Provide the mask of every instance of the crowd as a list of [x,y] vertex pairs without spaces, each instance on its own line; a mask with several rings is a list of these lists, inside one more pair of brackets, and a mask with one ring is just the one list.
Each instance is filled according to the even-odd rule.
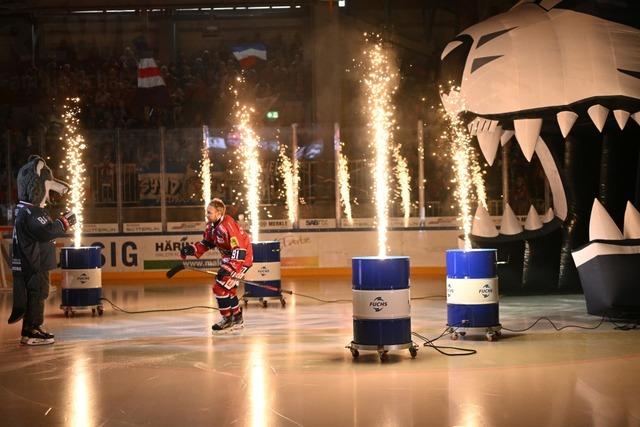
[[[163,126],[167,128],[199,126],[205,124],[222,126],[227,123],[232,97],[228,89],[231,82],[241,71],[239,63],[231,52],[231,44],[197,52],[179,54],[175,61],[167,63],[157,62],[168,91],[168,103],[145,109],[145,101],[138,96],[137,78],[138,60],[143,52],[130,45],[110,54],[99,54],[97,49],[79,48],[62,41],[54,56],[59,59],[0,71],[0,93],[11,108],[4,112],[8,127],[27,131],[53,121],[66,96],[80,96],[82,104],[82,124],[85,129],[143,128]],[[267,60],[258,62],[253,68],[245,70],[247,95],[266,104],[285,103],[291,101],[302,102],[308,91],[308,75],[304,61],[301,37],[297,35],[290,41],[284,41],[281,35],[263,42],[267,49]]]
[[[174,61],[166,63],[156,59],[168,93],[168,102],[164,105],[146,106],[139,94],[137,85],[138,62],[141,52],[135,43],[107,54],[96,49],[78,47],[61,42],[54,59],[37,64],[0,70],[0,93],[6,101],[0,120],[4,137],[11,137],[10,151],[14,169],[25,162],[29,154],[42,152],[42,147],[55,147],[63,127],[60,119],[63,100],[70,96],[81,96],[81,125],[86,132],[93,132],[91,162],[105,182],[113,182],[115,151],[112,139],[114,129],[121,129],[121,148],[124,162],[135,163],[138,173],[151,173],[159,170],[156,131],[161,126],[172,132],[198,128],[203,124],[218,128],[228,127],[233,99],[228,87],[242,69],[231,51],[232,44],[218,44],[208,49],[190,53],[180,53]],[[246,96],[255,100],[257,109],[266,110],[272,107],[282,110],[283,104],[311,105],[310,74],[309,58],[304,58],[301,36],[297,34],[284,41],[281,35],[264,41],[267,51],[267,59],[244,71]],[[435,68],[417,63],[411,55],[399,55],[398,64],[404,77],[399,83],[396,99],[396,112],[410,135],[414,133],[414,125],[420,118],[426,125],[425,142],[432,145],[442,133],[444,123],[437,110],[438,101]],[[452,205],[451,174],[450,165],[437,159],[426,159],[427,199],[440,201],[443,208]],[[199,153],[172,149],[181,146],[198,147],[197,143],[179,144],[187,136],[173,135],[167,147],[167,172],[197,170]],[[345,141],[352,144],[353,140],[346,129],[349,125],[359,134],[363,125],[357,94],[357,79],[343,86],[343,121]],[[411,170],[417,170],[416,137],[399,138]],[[499,198],[500,180],[488,175],[489,197]],[[516,208],[519,214],[527,202],[524,194]],[[526,185],[519,181],[517,194],[526,193]],[[435,142],[435,150],[442,152],[447,148]],[[106,199],[113,200],[113,191],[108,189]],[[4,166],[6,154],[3,149],[0,160]],[[47,155],[56,156],[58,150],[50,149]],[[1,172],[0,182],[6,182],[5,172]],[[357,153],[349,153],[352,160],[358,160]],[[103,142],[96,134],[102,131],[105,137]],[[0,200],[7,199],[0,191]],[[199,139],[198,134],[188,139]]]

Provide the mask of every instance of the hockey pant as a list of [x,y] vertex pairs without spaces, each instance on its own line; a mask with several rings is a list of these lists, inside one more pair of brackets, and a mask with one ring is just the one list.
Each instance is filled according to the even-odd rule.
[[[229,271],[223,268],[220,268],[217,273],[215,283],[213,287],[213,292],[216,297],[218,305],[221,315],[226,317],[240,312],[239,300],[238,299],[237,294],[239,282],[232,275]],[[243,267],[241,272],[235,274],[235,277],[242,279],[249,267]]]

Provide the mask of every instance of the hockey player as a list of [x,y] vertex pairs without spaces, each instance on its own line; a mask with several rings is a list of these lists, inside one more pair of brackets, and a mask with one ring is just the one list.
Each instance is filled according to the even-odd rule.
[[49,199],[49,190],[63,193],[68,190],[68,185],[61,181],[54,179],[51,171],[41,157],[33,156],[20,170],[17,178],[19,202],[15,210],[15,219],[12,242],[13,250],[12,262],[13,282],[13,308],[8,323],[14,323],[23,318],[21,343],[27,345],[53,344],[55,336],[42,329],[44,318],[44,304],[49,292],[49,271],[57,267],[54,238],[65,236],[66,231],[76,223],[75,215],[69,211],[54,222],[44,208]]
[[252,264],[253,258],[251,241],[249,236],[231,216],[225,214],[226,206],[222,200],[215,198],[209,204],[207,208],[207,224],[202,240],[194,245],[188,244],[182,247],[180,254],[182,259],[192,255],[199,259],[207,250],[217,247],[222,256],[220,265],[213,288],[222,317],[220,321],[211,327],[214,332],[223,330],[233,327],[243,327],[243,318],[237,295],[238,279],[242,279]]

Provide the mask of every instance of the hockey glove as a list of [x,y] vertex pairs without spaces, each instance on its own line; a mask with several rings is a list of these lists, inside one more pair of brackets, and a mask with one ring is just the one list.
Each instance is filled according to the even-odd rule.
[[196,252],[196,250],[194,246],[190,244],[184,245],[181,249],[180,253],[181,259],[185,259],[188,256],[195,256]]
[[63,225],[64,230],[66,231],[71,227],[76,224],[76,216],[73,212],[69,211],[65,213],[59,218],[60,221]]

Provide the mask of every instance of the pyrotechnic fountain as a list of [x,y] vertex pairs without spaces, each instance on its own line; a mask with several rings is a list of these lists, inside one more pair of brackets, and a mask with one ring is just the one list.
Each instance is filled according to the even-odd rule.
[[449,125],[448,133],[444,137],[448,140],[452,159],[456,185],[455,196],[460,208],[459,216],[464,234],[464,249],[446,250],[447,284],[447,325],[454,339],[460,334],[464,335],[465,328],[484,328],[488,340],[494,340],[500,335],[497,268],[497,249],[472,249],[470,237],[472,223],[471,204],[473,199],[472,184],[476,190],[478,203],[486,207],[486,194],[481,172],[475,152],[471,145],[471,138],[459,116],[459,112],[465,110],[464,100],[454,88],[449,93],[447,100],[450,109],[445,114]]
[[409,287],[409,256],[387,256],[387,240],[389,175],[392,140],[392,131],[395,122],[392,98],[397,88],[398,75],[397,68],[388,49],[384,47],[380,37],[365,34],[366,46],[361,67],[363,74],[361,81],[366,99],[365,110],[367,117],[367,133],[371,141],[370,145],[375,157],[373,176],[376,211],[376,222],[378,234],[378,256],[353,257],[352,264],[354,340],[347,346],[355,359],[361,350],[373,350],[379,353],[381,360],[386,360],[388,350],[409,349],[412,357],[416,356],[418,347],[411,340],[410,296]]
[[283,181],[284,182],[287,211],[287,216],[291,227],[294,227],[297,219],[298,200],[297,196],[298,192],[299,181],[298,164],[288,157],[286,153],[286,147],[281,144],[279,155],[278,170]]
[[280,241],[259,241],[259,215],[261,174],[262,170],[259,157],[259,138],[253,127],[252,122],[255,111],[253,107],[239,99],[244,81],[243,77],[238,77],[232,90],[236,100],[234,104],[235,128],[240,140],[240,153],[242,160],[242,174],[245,192],[245,201],[249,217],[249,223],[252,242],[254,262],[246,277],[247,280],[267,285],[279,290],[275,291],[246,284],[243,299],[256,298],[266,307],[267,303],[266,298],[277,298],[285,306],[285,301],[279,289],[281,285],[280,260]]
[[401,200],[404,222],[404,226],[408,228],[409,222],[411,205],[410,194],[411,190],[410,185],[411,178],[410,177],[406,158],[400,153],[401,146],[398,144],[393,147],[393,157],[395,165],[394,166],[395,177],[397,182]]
[[206,219],[206,210],[212,198],[211,189],[211,164],[209,156],[207,143],[209,138],[209,130],[208,126],[203,126],[203,140],[202,155],[200,163],[200,177],[202,185],[202,198],[204,203],[205,221]]
[[[338,182],[336,195],[336,199],[340,202],[336,204],[336,210],[340,209],[341,205],[349,225],[353,225],[353,220],[350,193],[350,179],[348,167],[348,160],[343,151],[344,144],[340,136],[340,128],[338,123],[334,123],[334,134],[335,168],[336,178]],[[336,215],[337,219],[342,215]]]
[[67,171],[66,179],[70,184],[70,197],[68,209],[74,213],[77,221],[74,230],[73,247],[62,247],[60,255],[60,265],[63,273],[62,284],[62,300],[61,307],[67,316],[74,315],[74,309],[91,308],[93,313],[102,314],[103,309],[100,303],[101,295],[101,247],[96,246],[86,247],[81,246],[81,241],[84,221],[83,212],[83,205],[85,201],[85,167],[83,159],[83,155],[86,145],[83,137],[78,130],[79,124],[80,98],[67,98],[63,108],[64,136],[60,138],[64,142],[65,152],[65,158],[60,166]]

